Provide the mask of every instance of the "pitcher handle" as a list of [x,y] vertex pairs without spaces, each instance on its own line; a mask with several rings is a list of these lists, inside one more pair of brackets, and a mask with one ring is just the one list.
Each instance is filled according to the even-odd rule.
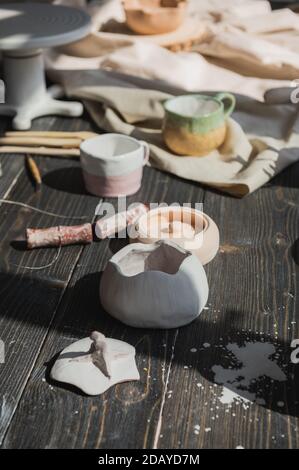
[[[224,110],[224,116],[227,117],[233,112],[236,104],[236,98],[231,93],[223,92],[221,93],[217,93],[215,97],[222,102],[223,102]],[[226,106],[224,102],[224,101],[226,100],[229,102]]]

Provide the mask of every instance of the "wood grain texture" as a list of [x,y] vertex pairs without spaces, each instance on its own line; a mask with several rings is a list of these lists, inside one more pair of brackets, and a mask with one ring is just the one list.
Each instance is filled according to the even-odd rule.
[[[123,245],[123,240],[105,240],[85,248],[57,314],[51,329],[4,442],[4,447],[27,447],[106,448],[153,448],[158,439],[160,416],[163,409],[168,377],[171,368],[173,347],[177,332],[173,330],[168,331],[157,331],[128,328],[105,314],[100,306],[99,297],[100,274],[111,254]],[[46,373],[47,382],[43,381],[45,366],[59,351],[71,342],[88,335],[95,329],[102,331],[105,335],[124,340],[136,347],[138,367],[141,375],[141,381],[117,386],[98,397],[86,397],[68,387],[56,386],[48,380],[49,366]],[[195,186],[152,169],[146,169],[142,190],[128,201],[153,202],[201,202],[203,190]],[[35,432],[43,422],[43,432]],[[25,426],[28,432],[23,432]]]
[[[0,208],[1,213],[0,222],[0,336],[5,345],[5,363],[0,365],[0,408],[1,412],[0,429],[0,442],[2,441],[31,371],[55,314],[58,305],[82,250],[82,246],[73,246],[61,251],[58,261],[48,268],[40,270],[23,269],[23,265],[35,268],[49,264],[56,256],[58,250],[48,249],[26,251],[16,239],[23,235],[26,227],[44,227],[52,225],[76,223],[79,219],[69,219],[52,217],[37,213],[29,209],[11,205],[2,204]],[[5,193],[7,198],[70,217],[87,216],[87,221],[92,219],[98,199],[85,194],[84,188],[78,163],[67,161],[57,161],[51,158],[35,159],[44,177],[41,191],[36,194],[26,171],[22,170],[11,189]],[[86,126],[82,120],[65,121],[64,126],[73,130]],[[63,190],[71,179],[75,183],[76,193]],[[45,119],[43,125],[51,128],[52,119]],[[7,167],[7,175],[11,169],[14,175],[16,169],[14,165]]]
[[[0,199],[6,196],[13,185],[14,185],[23,169],[24,164],[23,163],[23,157],[18,157],[14,156],[13,161],[11,161],[11,156],[0,154],[0,163],[2,172],[2,176],[0,178]],[[7,128],[7,124],[6,120],[0,120],[0,136],[5,132]]]
[[[297,163],[266,186],[243,200],[236,200],[151,169],[146,168],[142,190],[128,202],[204,202],[204,210],[219,224],[221,235],[221,249],[215,260],[206,267],[210,288],[208,307],[197,321],[179,330],[157,331],[128,328],[107,315],[101,307],[98,294],[101,273],[109,257],[124,244],[123,240],[104,240],[83,248],[68,247],[63,250],[60,261],[48,270],[30,274],[15,270],[12,263],[45,264],[53,254],[52,250],[26,254],[10,246],[11,239],[22,231],[26,223],[53,224],[53,218],[35,215],[23,210],[0,207],[0,236],[3,240],[0,247],[3,280],[0,284],[0,330],[10,342],[8,351],[9,365],[0,365],[2,403],[0,424],[3,448],[231,448],[239,446],[247,448],[299,448],[299,442],[299,366],[290,365],[290,340],[299,337],[298,300],[298,245],[299,167]],[[87,397],[71,387],[49,381],[49,368],[59,351],[70,343],[90,334],[93,329],[98,329],[108,336],[125,340],[136,347],[138,366],[142,381],[115,386],[100,397]],[[277,362],[287,375],[287,382],[265,380],[253,387],[263,404],[233,403],[231,408],[221,402],[222,386],[216,383],[212,367],[217,364],[227,368],[237,365],[226,349],[227,343],[263,342],[274,343],[278,351]],[[74,189],[80,187],[80,175],[75,161],[57,163],[54,168],[48,158],[44,159],[41,167],[47,189],[39,202],[42,207],[80,215],[94,211],[94,198]],[[12,194],[35,205],[33,192],[23,174]],[[65,128],[65,120],[55,120],[51,128]]]
[[[271,184],[242,200],[238,200],[207,191],[205,197],[204,210],[219,224],[221,236],[220,254],[207,267],[210,290],[208,308],[193,324],[179,330],[175,346],[173,364],[168,385],[168,397],[164,408],[160,439],[158,444],[159,448],[235,448],[240,445],[246,448],[299,448],[299,366],[290,364],[291,340],[299,337],[298,298],[298,266],[294,260],[292,248],[299,235],[298,217],[299,213],[298,187],[299,165],[297,164],[278,177]],[[212,367],[218,365],[229,371],[228,367],[238,367],[233,359],[228,356],[227,345],[234,342],[243,347],[246,342],[262,342],[269,342],[275,345],[278,356],[274,358],[287,375],[287,380],[283,382],[264,379],[253,384],[249,391],[256,393],[260,404],[234,403],[231,408],[220,401],[224,387],[215,383],[215,377]],[[246,398],[246,390],[238,393]],[[191,353],[191,348],[196,348],[197,352]]]

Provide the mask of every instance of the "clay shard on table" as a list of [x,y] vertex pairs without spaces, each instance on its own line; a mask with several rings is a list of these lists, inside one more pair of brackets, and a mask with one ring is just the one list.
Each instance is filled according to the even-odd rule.
[[111,338],[107,338],[101,332],[93,331],[89,338],[84,338],[68,346],[61,352],[52,369],[50,375],[53,380],[70,384],[79,388],[88,395],[96,395],[104,393],[111,386],[122,382],[139,380],[140,378],[135,359],[135,348],[127,343]]

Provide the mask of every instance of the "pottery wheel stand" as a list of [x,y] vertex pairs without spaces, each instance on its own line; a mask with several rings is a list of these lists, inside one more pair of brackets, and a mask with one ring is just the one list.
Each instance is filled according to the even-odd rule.
[[90,18],[85,12],[73,8],[35,3],[12,3],[0,5],[0,51],[3,51],[4,80],[5,88],[5,104],[0,104],[0,115],[14,115],[12,123],[14,128],[20,130],[30,129],[32,119],[41,116],[49,115],[80,116],[83,111],[82,103],[61,101],[55,99],[63,95],[62,87],[56,86],[46,89],[44,65],[42,50],[44,48],[57,46],[79,40],[88,34],[90,27]]

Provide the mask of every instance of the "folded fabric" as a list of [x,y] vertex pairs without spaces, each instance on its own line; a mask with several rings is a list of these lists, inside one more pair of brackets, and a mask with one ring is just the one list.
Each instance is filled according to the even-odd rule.
[[[287,8],[272,11],[268,2],[249,1],[247,5],[243,0],[238,0],[230,7],[231,0],[224,2],[220,0],[214,0],[206,5],[206,13],[210,14],[210,19],[206,16],[204,17],[210,32],[209,37],[198,43],[194,49],[207,57],[215,59],[215,63],[245,75],[257,77],[277,79],[293,79],[298,77],[299,65],[299,15]],[[194,6],[195,14],[198,7]]]
[[[196,45],[194,49],[207,57],[215,59],[214,63],[221,67],[225,67],[238,73],[245,75],[257,77],[277,79],[296,79],[299,75],[299,53],[286,46],[288,39],[288,33],[281,34],[285,44],[281,45],[275,41],[273,43],[273,36],[248,34],[248,33],[230,24],[220,28],[219,26],[214,28],[214,33],[209,40],[205,41]],[[299,43],[299,31],[295,31],[298,43]]]
[[167,94],[167,86],[163,86],[163,91],[158,90],[156,82],[117,75],[101,71],[83,71],[76,73],[59,75],[69,96],[83,99],[85,106],[99,127],[110,132],[120,132],[148,142],[150,146],[151,156],[150,162],[152,166],[189,180],[200,182],[236,196],[241,197],[257,189],[290,164],[299,160],[299,107],[290,100],[291,89],[274,90],[266,95],[266,102],[259,102],[248,97],[237,95],[237,107],[232,119],[228,119],[226,140],[220,148],[203,157],[183,157],[175,155],[167,149],[162,139],[161,127],[164,114],[163,101],[174,94],[180,94],[179,90]]
[[[270,88],[290,85],[291,80],[299,77],[299,16],[287,9],[272,12],[269,2],[262,0],[211,0],[207,2],[189,0],[188,16],[184,25],[176,31],[168,34],[147,37],[130,34],[125,25],[125,17],[120,0],[111,0],[107,2],[99,2],[95,1],[88,3],[84,0],[73,0],[74,4],[86,9],[91,14],[93,27],[90,35],[79,41],[47,53],[46,60],[48,69],[93,69],[98,68],[117,71],[145,78],[161,80],[188,91],[225,89],[250,96],[257,99],[262,99],[264,92]],[[179,44],[193,42],[192,52],[172,52],[160,46],[170,47],[169,44]],[[56,3],[65,3],[70,4],[72,0],[56,0]],[[169,73],[173,69],[177,73]]]
[[123,47],[101,57],[91,58],[76,57],[65,55],[52,51],[47,57],[48,74],[54,78],[55,71],[96,69],[109,70],[145,78],[157,80],[188,91],[209,90],[223,90],[245,94],[253,98],[261,100],[267,89],[283,86],[290,86],[291,80],[284,81],[247,77],[210,63],[201,55],[197,53],[175,53],[151,43],[135,43],[134,45]]

